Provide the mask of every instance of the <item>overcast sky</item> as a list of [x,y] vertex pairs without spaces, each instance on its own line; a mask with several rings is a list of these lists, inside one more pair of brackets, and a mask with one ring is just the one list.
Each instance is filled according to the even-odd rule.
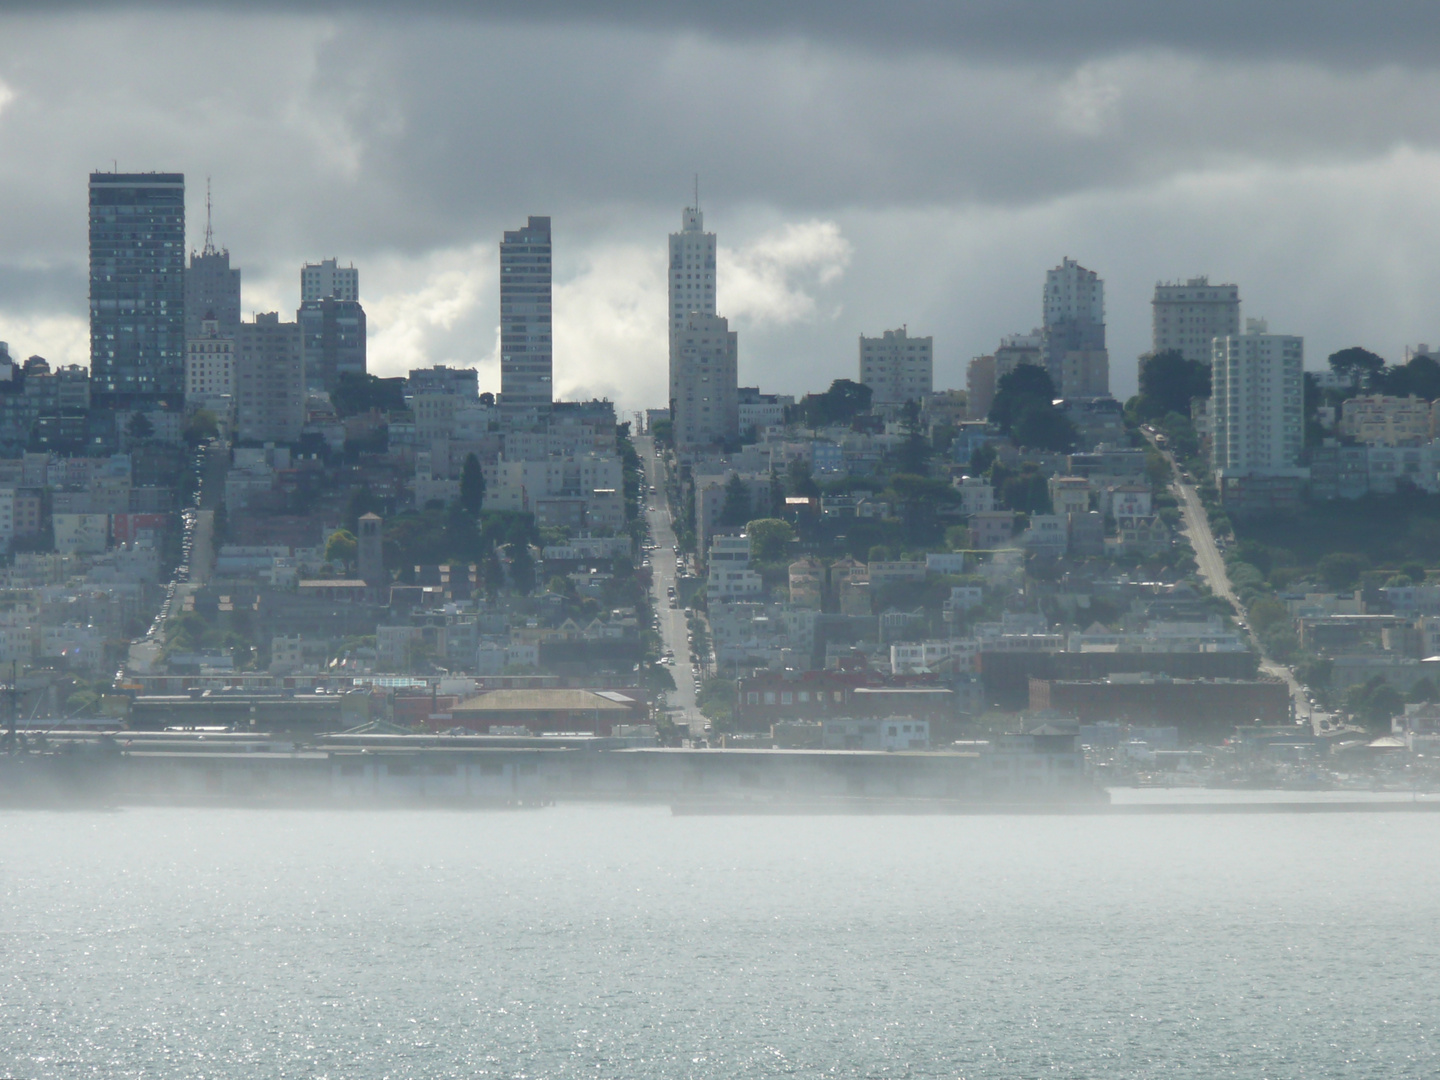
[[379,4],[254,4],[238,15],[221,5],[7,4],[0,13],[0,335],[17,355],[87,363],[86,178],[91,169],[178,170],[187,174],[190,244],[203,240],[205,177],[213,178],[215,236],[244,270],[244,309],[294,312],[300,264],[332,255],[360,267],[372,371],[392,375],[431,362],[479,366],[483,388],[497,389],[498,238],[533,213],[553,216],[557,386],[563,396],[611,395],[624,409],[663,404],[666,368],[664,258],[698,172],[707,227],[720,237],[719,309],[739,331],[741,383],[798,394],[857,373],[857,336],[900,326],[935,337],[937,387],[962,386],[965,362],[1039,323],[1043,273],[1069,255],[1105,278],[1113,391],[1133,393],[1136,355],[1148,348],[1153,284],[1201,274],[1240,286],[1245,314],[1306,338],[1307,366],[1352,343],[1399,360],[1406,344],[1440,339],[1440,70],[1435,59],[1440,10],[1431,5],[1058,3],[614,3],[602,19],[580,3],[519,4],[428,3],[399,18]]

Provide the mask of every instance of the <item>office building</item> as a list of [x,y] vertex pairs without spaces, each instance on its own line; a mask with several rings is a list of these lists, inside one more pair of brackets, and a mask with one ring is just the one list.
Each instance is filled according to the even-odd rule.
[[306,384],[301,324],[280,322],[278,313],[259,313],[253,322],[241,324],[235,352],[235,373],[236,437],[243,441],[292,443],[298,441],[305,421]]
[[675,361],[672,365],[672,407],[674,440],[677,450],[690,450],[733,442],[739,435],[738,394],[738,348],[736,332],[729,330],[726,318],[691,312],[674,343]]
[[363,376],[366,372],[366,318],[362,305],[356,300],[327,297],[303,301],[297,314],[302,341],[305,381],[311,389],[333,391],[339,384],[341,377],[347,374]]
[[1152,351],[1156,354],[1168,351],[1179,352],[1185,359],[1207,363],[1211,361],[1213,340],[1218,337],[1239,335],[1241,331],[1238,286],[1232,284],[1210,285],[1206,276],[1188,279],[1185,283],[1157,283],[1152,304]]
[[183,392],[185,347],[185,190],[183,173],[92,173],[89,183],[91,370],[95,400],[102,405],[144,405],[172,398],[178,403]]
[[235,390],[235,338],[221,333],[217,319],[205,319],[201,325],[201,332],[188,340],[185,369],[185,402],[187,406],[211,408],[213,402],[233,397]]
[[358,269],[352,266],[339,268],[337,259],[331,258],[316,264],[304,264],[301,274],[301,303],[329,298],[359,302]]
[[859,381],[872,390],[872,407],[900,406],[909,401],[919,403],[933,391],[933,337],[910,337],[905,327],[898,330],[885,330],[880,338],[868,338],[862,335],[859,340]]
[[213,318],[218,324],[219,336],[233,340],[238,332],[241,315],[241,270],[231,267],[229,249],[217,249],[214,244],[209,192],[207,184],[205,238],[200,253],[191,252],[189,266],[185,273],[185,331],[187,342],[203,335],[203,321]]
[[1296,336],[1270,334],[1264,321],[1250,319],[1244,334],[1215,337],[1212,349],[1212,468],[1218,473],[1245,475],[1283,474],[1299,468],[1303,443],[1303,338]]
[[501,294],[501,407],[514,418],[549,413],[553,400],[552,273],[551,218],[530,216],[525,228],[505,232],[500,250]]
[[1060,266],[1047,272],[1043,302],[1044,361],[1058,396],[1069,398],[1098,397],[1108,395],[1108,353],[1106,349],[1103,282],[1094,271],[1085,269],[1074,260],[1065,257]]

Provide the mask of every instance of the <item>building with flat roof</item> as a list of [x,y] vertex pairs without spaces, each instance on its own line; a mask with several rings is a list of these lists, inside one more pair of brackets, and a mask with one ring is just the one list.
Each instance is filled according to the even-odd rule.
[[1178,352],[1187,360],[1210,363],[1214,338],[1241,334],[1239,287],[1233,284],[1211,285],[1205,275],[1179,283],[1157,283],[1152,301],[1152,349],[1155,354],[1170,351]]
[[898,406],[912,400],[918,404],[933,391],[933,337],[909,337],[907,327],[896,330],[885,330],[881,337],[871,338],[861,335],[859,339],[859,382],[871,389],[873,407]]
[[90,322],[92,391],[97,403],[109,405],[144,404],[172,397],[178,405],[183,395],[186,342],[185,309],[185,187],[182,173],[116,173],[91,173],[89,183]]
[[551,218],[530,215],[524,228],[505,232],[500,247],[501,299],[501,405],[507,412],[549,413],[553,400],[552,273]]
[[1274,476],[1299,469],[1303,441],[1303,339],[1298,336],[1270,334],[1264,320],[1249,319],[1245,334],[1215,337],[1212,349],[1212,467],[1219,474]]
[[1108,394],[1108,357],[1105,334],[1104,285],[1096,272],[1086,269],[1067,256],[1061,265],[1047,272],[1043,300],[1045,365],[1051,376],[1057,396],[1068,398],[1100,397]]
[[358,269],[352,266],[340,267],[336,258],[330,258],[315,264],[304,264],[301,273],[301,303],[329,298],[359,302]]

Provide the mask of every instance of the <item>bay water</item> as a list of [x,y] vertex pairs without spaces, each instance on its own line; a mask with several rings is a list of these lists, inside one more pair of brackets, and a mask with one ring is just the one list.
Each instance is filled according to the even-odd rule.
[[858,1077],[1432,1077],[1440,1073],[1440,814],[1063,817],[672,817],[666,807],[564,805],[518,812],[178,810],[0,812],[0,1076],[25,1078]]

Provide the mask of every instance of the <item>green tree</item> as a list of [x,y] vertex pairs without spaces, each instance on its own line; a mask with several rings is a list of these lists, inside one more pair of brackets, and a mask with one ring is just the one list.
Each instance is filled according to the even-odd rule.
[[510,568],[511,581],[516,591],[527,596],[534,591],[536,583],[536,569],[534,559],[530,553],[528,543],[510,544],[508,549],[511,561]]
[[790,523],[782,519],[770,518],[762,518],[749,521],[746,526],[746,532],[749,537],[751,558],[759,562],[774,562],[784,559],[788,552],[788,545],[797,537]]
[[1329,356],[1328,363],[1332,370],[1338,374],[1347,376],[1358,374],[1362,385],[1367,385],[1373,379],[1381,374],[1385,367],[1385,360],[1376,354],[1358,346],[1353,346],[1337,351]]
[[358,553],[358,543],[354,534],[348,530],[340,529],[332,533],[327,540],[324,552],[325,561],[348,570],[354,563]]
[[786,468],[785,489],[787,494],[799,497],[813,498],[820,495],[820,489],[813,477],[809,463],[802,458],[791,459]]
[[792,409],[792,417],[811,427],[821,427],[848,423],[857,416],[870,411],[872,396],[872,388],[848,379],[838,379],[833,381],[829,389],[823,393],[806,395]]
[[1077,439],[1077,433],[1074,423],[1058,408],[1047,402],[1032,402],[1022,408],[1010,431],[1011,436],[1021,445],[1034,449],[1065,453],[1074,449]]
[[1320,559],[1317,569],[1323,581],[1334,589],[1340,590],[1352,588],[1359,580],[1361,574],[1368,566],[1368,561],[1361,555],[1339,552],[1333,552]]
[[460,504],[467,513],[478,516],[482,509],[486,491],[485,477],[478,456],[470,452],[464,460],[460,482]]
[[720,516],[719,525],[726,527],[743,526],[748,519],[751,511],[750,491],[744,480],[737,474],[732,474],[725,486],[725,493]]
[[1345,697],[1346,704],[1357,720],[1376,733],[1387,733],[1391,730],[1391,719],[1404,711],[1404,700],[1397,690],[1386,683],[1379,675],[1362,685],[1358,684],[1349,688]]
[[197,409],[188,419],[183,430],[183,436],[188,445],[198,446],[219,436],[219,428],[218,419],[214,413],[205,409]]
[[1380,377],[1371,379],[1371,385],[1387,394],[1401,397],[1413,395],[1432,401],[1440,397],[1440,363],[1427,355],[1417,355],[1406,364],[1386,369]]
[[1158,353],[1147,353],[1139,358],[1139,393],[1135,399],[1137,419],[1144,421],[1153,420],[1173,412],[1188,417],[1190,413],[1190,403],[1193,398],[1208,398],[1211,393],[1210,366],[1202,361],[1188,360],[1178,350],[1166,350]]
[[989,417],[1003,432],[1022,445],[1038,449],[1064,451],[1073,448],[1076,435],[1074,425],[1054,403],[1055,393],[1052,380],[1043,367],[1031,364],[1022,364],[999,380]]
[[905,439],[899,451],[899,463],[901,472],[913,474],[925,474],[931,453],[931,447],[921,430],[919,405],[911,399],[904,404],[902,411],[902,422],[905,433]]
[[130,418],[126,426],[126,432],[129,439],[132,443],[141,443],[154,437],[154,427],[148,417],[142,412],[136,412],[131,414]]
[[403,378],[382,379],[374,375],[347,372],[340,374],[336,388],[331,392],[331,402],[337,413],[342,418],[377,410],[381,412],[397,412],[405,410]]

